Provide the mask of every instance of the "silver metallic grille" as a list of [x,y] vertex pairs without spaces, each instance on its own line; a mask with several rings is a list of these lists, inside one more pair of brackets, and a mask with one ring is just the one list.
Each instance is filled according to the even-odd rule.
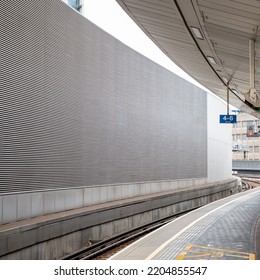
[[41,1],[0,1],[0,192],[6,192],[95,185],[207,177],[207,123],[206,119],[207,105],[206,95],[203,91],[188,83],[134,51],[101,30],[60,1]]

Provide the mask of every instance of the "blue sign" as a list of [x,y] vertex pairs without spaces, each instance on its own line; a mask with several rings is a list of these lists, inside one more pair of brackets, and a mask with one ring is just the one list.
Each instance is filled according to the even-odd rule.
[[238,116],[234,115],[220,115],[220,123],[236,123],[236,117]]

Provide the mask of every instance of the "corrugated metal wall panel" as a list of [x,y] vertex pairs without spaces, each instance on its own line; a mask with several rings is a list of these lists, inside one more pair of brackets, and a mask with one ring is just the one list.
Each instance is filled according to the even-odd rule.
[[0,192],[72,187],[94,185],[181,179],[186,178],[201,178],[207,176],[207,100],[204,92],[142,56],[104,32],[75,12],[60,1],[0,1],[0,8],[0,188]]

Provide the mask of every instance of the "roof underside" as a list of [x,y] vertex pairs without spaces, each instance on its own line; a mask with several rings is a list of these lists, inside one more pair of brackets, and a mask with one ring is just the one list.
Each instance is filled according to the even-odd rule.
[[[141,0],[116,0],[120,5],[139,26],[170,59],[191,76],[211,91],[223,99],[227,101],[227,84],[229,84],[230,104],[259,118],[260,98],[260,0]],[[199,35],[194,33],[195,27],[202,37],[198,39]]]

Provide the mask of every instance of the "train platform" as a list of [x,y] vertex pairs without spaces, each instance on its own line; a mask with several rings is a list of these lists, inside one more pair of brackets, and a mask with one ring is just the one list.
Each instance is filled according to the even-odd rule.
[[260,188],[256,188],[240,193],[236,194],[220,200],[216,201],[182,216],[135,242],[110,258],[113,260],[202,260],[206,259],[211,260],[249,260],[260,259]]

